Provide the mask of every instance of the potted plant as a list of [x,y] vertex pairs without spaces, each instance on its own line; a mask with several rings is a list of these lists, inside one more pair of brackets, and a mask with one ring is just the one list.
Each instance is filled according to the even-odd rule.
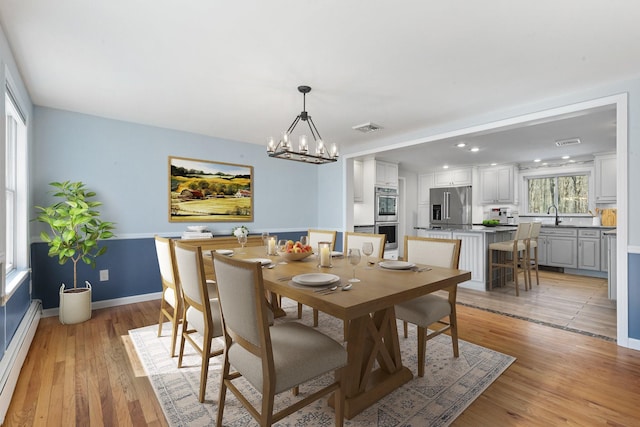
[[101,220],[100,215],[96,208],[103,203],[89,200],[97,194],[86,189],[84,183],[66,181],[49,183],[54,189],[53,196],[63,199],[48,206],[34,206],[39,212],[36,220],[49,225],[50,232],[43,231],[40,235],[41,239],[49,245],[49,257],[58,257],[59,265],[64,265],[70,260],[73,264],[73,288],[65,289],[64,282],[60,288],[60,303],[59,314],[60,322],[64,324],[78,323],[87,320],[91,317],[91,284],[85,280],[86,287],[78,288],[77,283],[77,265],[80,260],[95,269],[97,257],[105,253],[107,248],[98,246],[98,241],[113,237],[114,223]]

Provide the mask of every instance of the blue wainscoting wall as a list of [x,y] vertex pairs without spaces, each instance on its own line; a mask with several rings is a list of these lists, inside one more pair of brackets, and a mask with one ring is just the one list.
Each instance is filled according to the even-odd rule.
[[[93,289],[91,301],[95,302],[161,292],[162,289],[154,242],[154,238],[138,238],[134,239],[110,239],[100,244],[108,247],[107,252],[96,260],[95,270],[82,262],[78,262],[78,286],[84,286],[84,280],[90,281]],[[67,288],[73,287],[73,266],[71,262],[60,266],[55,258],[48,257],[48,244],[40,242],[31,244],[33,297],[42,301],[43,309],[57,308],[59,304],[59,288],[63,282]],[[281,238],[298,240],[301,235],[306,234],[305,231],[276,233]],[[109,269],[109,281],[99,281],[99,270]],[[337,234],[336,250],[342,250],[342,233]],[[24,298],[28,307],[28,287],[23,287],[27,293]],[[13,297],[12,300],[22,301],[24,299]]]

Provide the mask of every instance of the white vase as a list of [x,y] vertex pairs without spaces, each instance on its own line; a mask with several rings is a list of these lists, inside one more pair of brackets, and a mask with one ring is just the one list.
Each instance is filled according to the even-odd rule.
[[80,323],[90,319],[91,317],[91,311],[92,289],[89,282],[85,282],[87,287],[85,288],[73,288],[65,290],[65,284],[61,285],[59,293],[60,298],[59,315],[59,319],[62,324],[71,324]]

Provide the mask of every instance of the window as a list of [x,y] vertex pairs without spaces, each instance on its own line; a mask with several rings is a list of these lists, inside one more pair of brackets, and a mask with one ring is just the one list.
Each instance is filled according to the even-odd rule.
[[5,92],[5,108],[6,124],[4,144],[5,156],[5,228],[4,257],[6,281],[3,291],[3,297],[11,294],[26,275],[27,267],[27,140],[26,122],[17,103],[8,88]]
[[587,214],[589,210],[589,173],[575,173],[577,174],[527,178],[528,200],[528,213],[533,214],[546,214],[550,206],[554,205],[558,207],[558,212],[562,214]]

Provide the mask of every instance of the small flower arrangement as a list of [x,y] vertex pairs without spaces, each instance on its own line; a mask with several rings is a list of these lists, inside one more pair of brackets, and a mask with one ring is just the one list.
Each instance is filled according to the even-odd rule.
[[243,235],[247,236],[249,232],[248,228],[246,226],[242,225],[243,226],[239,226],[232,229],[232,235],[234,235],[236,237]]

